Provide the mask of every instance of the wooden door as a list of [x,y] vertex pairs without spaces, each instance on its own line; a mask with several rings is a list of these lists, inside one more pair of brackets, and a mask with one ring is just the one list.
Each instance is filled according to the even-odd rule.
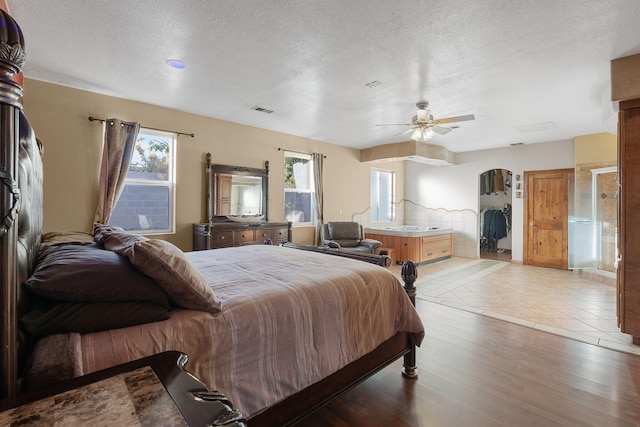
[[618,246],[617,297],[618,322],[622,332],[632,335],[634,345],[640,345],[640,228],[637,224],[640,217],[640,100],[620,102],[618,138],[619,190]]
[[524,252],[524,263],[531,265],[561,269],[568,269],[568,208],[569,180],[574,173],[573,169],[561,169],[557,170],[537,171],[525,171],[524,176],[525,191]]

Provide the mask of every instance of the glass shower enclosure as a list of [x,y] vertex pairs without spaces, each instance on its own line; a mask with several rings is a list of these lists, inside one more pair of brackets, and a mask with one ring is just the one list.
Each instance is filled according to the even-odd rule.
[[574,191],[570,194],[569,241],[569,269],[591,270],[603,276],[615,276],[614,262],[616,257],[617,240],[618,196],[617,166],[580,170],[576,170],[575,181],[569,185]]

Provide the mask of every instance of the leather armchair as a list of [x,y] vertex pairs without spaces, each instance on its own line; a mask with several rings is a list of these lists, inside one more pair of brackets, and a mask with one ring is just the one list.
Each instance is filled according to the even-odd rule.
[[322,241],[324,246],[337,249],[346,252],[364,253],[375,254],[379,254],[382,244],[380,241],[372,239],[364,239],[363,227],[356,222],[328,222],[322,225]]

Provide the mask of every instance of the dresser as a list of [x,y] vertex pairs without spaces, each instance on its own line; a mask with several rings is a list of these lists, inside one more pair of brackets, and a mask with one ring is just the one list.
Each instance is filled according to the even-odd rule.
[[268,240],[274,245],[291,241],[291,222],[282,222],[268,221],[252,223],[241,223],[229,221],[193,224],[193,251],[256,244],[263,244]]

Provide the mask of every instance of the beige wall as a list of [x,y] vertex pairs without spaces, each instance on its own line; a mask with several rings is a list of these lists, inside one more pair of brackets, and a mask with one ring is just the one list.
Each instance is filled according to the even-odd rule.
[[[44,232],[65,230],[90,231],[97,201],[98,179],[102,140],[102,125],[98,122],[89,122],[87,117],[114,118],[139,122],[144,126],[193,133],[196,137],[179,136],[177,146],[177,189],[176,234],[160,236],[187,251],[192,249],[192,223],[202,222],[205,218],[204,193],[204,154],[211,151],[215,163],[240,165],[250,167],[263,167],[265,159],[270,161],[270,189],[269,220],[283,220],[284,193],[283,184],[283,153],[278,147],[305,153],[320,152],[326,154],[324,182],[325,220],[350,220],[353,214],[369,209],[369,174],[372,164],[360,163],[358,150],[182,112],[33,80],[25,79],[24,110],[37,136],[45,145],[44,164]],[[384,169],[397,171],[397,200],[404,198],[404,162],[384,163]],[[293,240],[298,243],[311,243],[314,231],[308,227],[294,229]]]
[[617,136],[610,133],[600,133],[589,135],[579,136],[574,139],[575,147],[575,161],[576,165],[582,164],[601,163],[608,163],[610,162],[617,163]]

